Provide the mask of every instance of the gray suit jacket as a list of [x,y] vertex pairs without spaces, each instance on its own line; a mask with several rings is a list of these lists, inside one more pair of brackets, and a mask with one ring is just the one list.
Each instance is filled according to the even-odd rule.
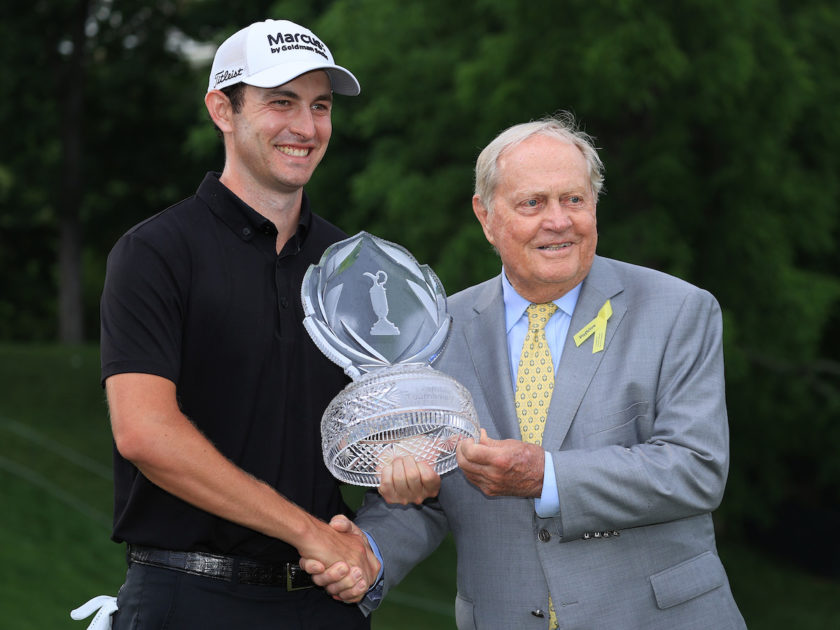
[[[553,454],[561,512],[551,519],[536,516],[533,499],[485,496],[457,470],[444,476],[439,497],[419,507],[390,506],[370,493],[356,520],[377,542],[384,560],[385,594],[452,531],[458,552],[456,612],[457,628],[547,628],[549,592],[562,629],[732,629],[745,627],[716,551],[711,513],[721,501],[728,469],[728,427],[725,407],[721,316],[718,304],[710,294],[669,275],[597,256],[582,288],[557,373],[542,446]],[[454,321],[449,343],[435,367],[457,378],[471,391],[481,424],[493,439],[519,438],[506,341],[500,276],[451,296],[448,305]],[[603,351],[594,354],[592,338],[577,348],[572,336],[593,319],[608,298],[612,307]]]

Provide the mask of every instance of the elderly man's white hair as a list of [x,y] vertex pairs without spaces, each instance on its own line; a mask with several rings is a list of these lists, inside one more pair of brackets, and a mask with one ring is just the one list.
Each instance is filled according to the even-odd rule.
[[477,160],[475,170],[475,192],[488,212],[492,212],[493,198],[499,175],[498,168],[498,159],[507,150],[536,135],[543,135],[557,138],[575,146],[581,151],[588,165],[590,185],[596,201],[600,194],[604,183],[603,164],[594,145],[592,137],[578,129],[573,115],[566,111],[539,120],[515,125],[503,131],[481,151]]

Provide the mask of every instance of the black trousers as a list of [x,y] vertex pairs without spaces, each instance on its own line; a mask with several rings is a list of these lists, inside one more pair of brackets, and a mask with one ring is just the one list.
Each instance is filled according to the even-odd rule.
[[363,615],[355,604],[345,604],[335,601],[323,589],[313,588],[288,592],[283,588],[232,583],[212,578],[197,576],[174,570],[131,563],[118,596],[119,609],[113,616],[113,630],[266,630],[293,629],[308,630],[331,629],[366,630],[370,628],[370,620]]

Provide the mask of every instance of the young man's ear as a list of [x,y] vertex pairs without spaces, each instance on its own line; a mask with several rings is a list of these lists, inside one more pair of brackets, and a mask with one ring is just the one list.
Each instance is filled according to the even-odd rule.
[[221,90],[210,90],[205,97],[205,104],[211,118],[214,123],[223,133],[230,132],[232,128],[231,118],[233,113],[232,106],[228,97]]

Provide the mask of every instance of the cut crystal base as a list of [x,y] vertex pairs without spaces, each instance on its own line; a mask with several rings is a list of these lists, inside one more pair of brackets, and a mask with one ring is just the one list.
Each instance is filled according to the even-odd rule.
[[466,438],[478,439],[479,424],[469,391],[453,378],[426,365],[401,364],[372,372],[351,383],[333,399],[322,417],[322,444],[325,463],[333,475],[340,480],[357,485],[375,487],[380,483],[380,468],[397,457],[409,455],[428,463],[441,475],[456,468],[455,448],[460,440]]

